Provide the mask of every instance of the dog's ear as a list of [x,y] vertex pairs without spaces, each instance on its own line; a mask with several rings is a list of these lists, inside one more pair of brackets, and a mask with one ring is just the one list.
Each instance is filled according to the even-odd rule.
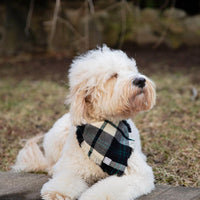
[[88,90],[77,86],[78,87],[74,88],[73,89],[68,97],[68,102],[70,105],[70,112],[73,125],[77,126],[85,123],[87,118],[87,110],[86,99],[88,95]]

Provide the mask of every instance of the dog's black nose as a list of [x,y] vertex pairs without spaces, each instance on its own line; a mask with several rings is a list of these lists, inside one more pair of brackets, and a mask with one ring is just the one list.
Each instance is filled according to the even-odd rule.
[[136,78],[133,82],[133,84],[139,87],[139,88],[143,88],[145,85],[146,79],[142,77],[138,78]]

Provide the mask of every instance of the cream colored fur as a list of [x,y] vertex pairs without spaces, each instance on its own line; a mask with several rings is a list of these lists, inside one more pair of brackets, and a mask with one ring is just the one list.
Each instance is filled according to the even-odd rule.
[[[70,94],[67,101],[70,106],[70,112],[59,119],[49,131],[45,134],[43,142],[44,155],[40,150],[37,144],[39,138],[35,138],[27,142],[26,146],[19,152],[16,163],[13,169],[17,171],[46,171],[53,176],[43,187],[41,191],[42,198],[46,200],[73,200],[77,199],[84,200],[127,200],[134,199],[150,192],[154,189],[154,177],[151,167],[147,165],[145,155],[142,153],[141,148],[139,132],[131,119],[139,112],[151,109],[155,103],[155,91],[153,82],[145,76],[139,73],[136,66],[135,60],[128,58],[126,54],[119,50],[112,50],[104,46],[78,57],[73,61],[69,72]],[[135,140],[134,144],[134,150],[128,161],[128,166],[123,176],[119,177],[115,176],[109,176],[83,153],[77,141],[75,133],[77,125],[103,120],[105,119],[117,122],[127,118],[132,130],[131,137]],[[142,77],[146,79],[146,86],[142,89],[132,83],[137,77]]]

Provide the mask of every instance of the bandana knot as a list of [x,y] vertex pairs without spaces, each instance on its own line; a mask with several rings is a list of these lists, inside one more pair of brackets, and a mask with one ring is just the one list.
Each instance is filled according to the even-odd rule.
[[85,124],[77,127],[76,135],[80,146],[85,154],[98,165],[102,168],[102,170],[110,175],[114,175],[115,174],[119,176],[123,175],[126,168],[128,160],[133,150],[133,148],[130,143],[134,141],[133,139],[130,139],[131,128],[127,121],[124,120],[119,122],[117,125],[109,121],[105,120],[105,121],[89,124]]

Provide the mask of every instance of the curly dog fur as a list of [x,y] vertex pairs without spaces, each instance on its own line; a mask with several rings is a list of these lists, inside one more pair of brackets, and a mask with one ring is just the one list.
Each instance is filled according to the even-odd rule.
[[[48,132],[44,135],[43,142],[44,154],[40,149],[37,143],[43,138],[39,136],[28,141],[23,149],[19,152],[16,163],[13,169],[17,171],[47,171],[52,177],[43,187],[41,191],[42,198],[46,200],[76,199],[85,200],[127,200],[134,199],[150,192],[154,189],[154,177],[151,167],[147,165],[145,156],[141,150],[141,145],[139,133],[132,120],[137,113],[149,110],[154,106],[156,96],[154,83],[147,77],[139,73],[134,58],[128,58],[126,54],[119,50],[112,50],[106,46],[89,51],[85,54],[78,57],[73,60],[69,73],[69,77],[70,93],[66,101],[70,106],[70,111],[59,119]],[[103,120],[108,120],[116,123],[122,120],[127,120],[131,128],[134,141],[134,150],[128,160],[128,165],[123,176],[119,177],[115,175],[110,176],[101,170],[102,169],[85,155],[79,145],[75,134],[77,125],[96,122]]]

